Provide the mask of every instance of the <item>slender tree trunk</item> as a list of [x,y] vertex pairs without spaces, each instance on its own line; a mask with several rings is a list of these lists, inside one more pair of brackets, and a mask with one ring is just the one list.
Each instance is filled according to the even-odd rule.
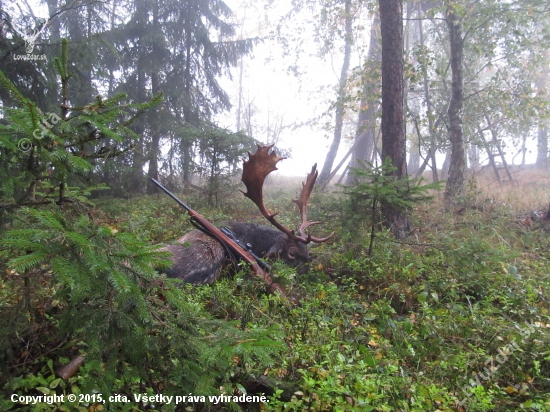
[[[134,131],[138,135],[133,152],[132,167],[131,192],[138,192],[142,190],[143,178],[143,169],[146,161],[145,152],[145,126],[144,119],[137,119]],[[145,43],[143,36],[139,36],[138,41],[137,76],[137,84],[136,99],[138,103],[144,103],[146,100],[146,82],[147,80],[145,70],[146,62],[148,58]],[[136,3],[136,14],[139,19],[143,19],[147,14],[147,7],[144,0],[141,0]],[[140,21],[138,27],[144,27],[146,22]]]
[[243,57],[240,58],[239,67],[239,73],[238,96],[237,115],[236,126],[236,130],[237,132],[241,131],[241,119],[243,92],[243,82],[242,84],[243,76],[243,70],[244,72],[243,63]]
[[[353,145],[349,150],[344,157],[340,162],[333,170],[330,175],[327,181],[328,182],[329,181],[335,176],[338,171],[344,164],[350,155],[355,151],[356,147],[360,145],[366,137],[366,133],[363,133],[356,139]],[[342,174],[340,178],[337,183],[340,184],[347,170],[347,167]],[[322,190],[325,190],[326,186],[322,186]],[[348,177],[353,175],[354,174],[350,173],[349,172]]]
[[[440,121],[442,120],[442,116],[439,116],[437,120],[433,125],[433,129],[430,133],[431,142],[428,148],[428,152],[422,164],[419,169],[415,174],[415,178],[417,178],[424,173],[425,168],[427,167],[430,161],[431,161],[430,167],[432,171],[432,180],[435,182],[439,180],[439,177],[436,160],[437,144],[437,137],[435,131],[439,125]],[[442,166],[443,170],[444,170],[441,176],[443,178],[442,176],[446,176],[446,171],[448,167],[448,163]]]
[[409,156],[409,160],[407,168],[409,173],[412,175],[414,174],[419,170],[420,166],[420,157],[419,148],[420,142],[416,142],[413,146],[411,143],[411,150]]
[[[185,57],[184,80],[183,113],[185,122],[194,126],[198,126],[197,122],[193,115],[192,80],[191,68],[192,60],[192,32],[195,18],[197,18],[192,4],[188,4],[187,18],[185,22]],[[184,182],[188,182],[191,177],[191,167],[192,157],[191,153],[193,142],[191,141],[182,141],[181,147],[182,155],[182,160],[183,176]]]
[[345,41],[344,60],[341,71],[336,107],[335,129],[333,141],[328,152],[322,169],[319,175],[318,184],[321,187],[326,187],[338,150],[342,135],[344,110],[345,106],[344,102],[346,94],[346,90],[347,74],[350,64],[351,46],[353,42],[351,4],[351,0],[345,0]]
[[462,23],[451,3],[448,5],[446,13],[446,22],[449,30],[451,59],[452,85],[450,102],[448,108],[448,113],[451,149],[451,156],[448,177],[444,196],[447,204],[451,204],[455,199],[463,193],[466,162],[461,113],[463,102],[463,52]]
[[[4,37],[5,36],[4,29],[4,19],[0,19],[0,37]],[[4,12],[3,0],[0,0],[0,12],[3,16]],[[0,216],[1,218],[4,212],[2,211],[0,211]],[[2,222],[0,219],[0,223]],[[51,13],[50,14],[51,16]]]
[[[382,134],[382,161],[389,157],[396,168],[395,175],[398,179],[406,176],[406,148],[404,110],[403,102],[404,92],[403,88],[404,84],[403,21],[403,0],[379,0],[382,42],[382,122],[381,126]],[[397,237],[404,237],[410,229],[409,216],[392,207],[385,205],[382,210],[386,218],[386,223]]]
[[[427,160],[431,159],[432,179],[433,183],[439,180],[437,168],[436,156],[435,156],[437,149],[437,141],[436,130],[433,119],[434,118],[433,113],[427,71],[427,64],[424,53],[423,55],[422,53],[423,65],[426,69],[423,72],[423,85],[426,102],[428,125],[430,137],[430,144],[428,149]],[[418,22],[420,46],[424,52],[424,39],[423,22],[422,18],[423,14],[422,5],[419,1],[418,6]],[[421,172],[419,167],[420,174],[423,173],[423,167]]]
[[[59,16],[50,21],[51,38],[50,39],[52,43],[57,44],[60,40],[60,21]],[[58,11],[58,0],[47,0],[48,10],[50,17]]]
[[[155,194],[158,190],[157,186],[152,182],[152,178],[158,179],[158,165],[160,152],[159,148],[160,140],[162,132],[162,128],[159,120],[159,116],[161,108],[157,106],[151,111],[152,117],[150,120],[152,137],[149,149],[149,162],[147,186],[147,194]],[[155,63],[151,76],[152,93],[154,97],[156,95],[161,91],[158,67],[161,63],[158,51],[158,45],[155,40],[153,44],[152,56]],[[159,7],[158,0],[153,3],[153,32],[158,36],[163,36],[158,18]]]
[[441,178],[442,180],[446,180],[448,178],[450,165],[451,161],[451,154],[450,150],[445,151],[445,156],[441,169]]
[[540,167],[541,166],[545,166],[547,162],[548,156],[548,130],[546,126],[541,127],[543,128],[539,128],[537,136],[537,152],[536,165]]
[[[365,80],[362,93],[358,118],[358,122],[355,140],[358,142],[352,153],[348,167],[358,167],[361,161],[370,160],[374,149],[374,142],[376,135],[375,128],[378,109],[378,104],[374,98],[379,90],[379,80],[369,76]],[[373,67],[379,64],[381,60],[379,39],[380,21],[378,13],[375,13],[371,24],[369,48],[365,70],[377,70]],[[346,184],[351,185],[355,176],[352,171],[348,171],[346,179]]]
[[468,156],[469,164],[470,168],[475,169],[479,167],[480,165],[480,161],[479,148],[476,144],[472,143],[470,143],[468,151]]
[[253,108],[252,106],[254,98],[253,100],[248,102],[245,112],[245,116],[244,120],[245,120],[246,131],[248,136],[250,137],[254,137],[254,133],[252,120],[253,116]]
[[[411,17],[413,10],[414,0],[405,0],[404,3],[406,6],[406,11],[404,23],[404,45],[403,50],[404,56],[409,53],[410,48],[411,36]],[[410,86],[410,79],[404,75],[403,96],[403,106],[405,127],[406,129],[406,114],[408,110],[408,94]],[[405,134],[405,140],[407,137],[405,132]]]
[[147,190],[147,194],[153,194],[157,192],[157,186],[151,181],[151,177],[152,178],[158,179],[158,175],[159,167],[158,169],[159,155],[159,146],[161,134],[159,130],[153,131],[149,153],[149,164],[148,173]]
[[[548,121],[541,119],[537,136],[537,152],[536,165],[539,167],[547,166],[549,145],[548,144]],[[536,87],[539,92],[541,92],[549,89],[550,83],[550,74],[548,70],[542,72],[536,82]],[[550,51],[547,49],[544,53],[545,60],[548,62],[550,58]],[[524,149],[522,157],[522,166],[525,161],[525,151]]]
[[[236,122],[236,130],[237,132],[241,131],[241,125],[243,101],[243,75],[244,69],[243,58],[241,55],[239,63],[239,72],[238,95],[237,117]],[[243,28],[245,23],[246,15],[246,8],[241,22],[240,29],[240,39],[244,38],[243,37]]]
[[[108,95],[110,98],[113,94],[115,79],[114,71],[116,66],[113,64],[109,64],[109,78]],[[114,32],[115,28],[116,11],[117,5],[119,0],[113,0],[112,3],[110,27],[111,32]],[[58,0],[54,0],[52,1],[56,1]]]
[[[420,169],[421,149],[423,141],[418,125],[417,118],[421,111],[421,107],[420,102],[416,99],[410,102],[410,107],[408,101],[408,95],[407,91],[404,97],[405,105],[405,111],[409,110],[414,116],[416,133],[415,137],[411,137],[409,140],[409,158],[407,166],[407,173],[413,175]],[[412,0],[407,2],[407,22],[405,30],[406,36],[405,51],[408,52],[410,46],[409,45],[411,37],[414,44],[416,44],[420,41],[419,34],[420,30],[416,32],[411,29],[410,20],[414,5]],[[408,81],[405,86],[406,91],[409,87]],[[419,21],[420,19],[420,12],[419,14]]]
[[87,40],[91,37],[91,21],[93,8],[89,3],[85,9],[72,9],[68,10],[63,14],[66,19],[66,22],[70,40],[75,45],[71,51],[72,59],[76,68],[74,71],[74,79],[69,86],[71,90],[72,102],[72,106],[83,106],[89,103],[93,100],[92,73],[92,63]]

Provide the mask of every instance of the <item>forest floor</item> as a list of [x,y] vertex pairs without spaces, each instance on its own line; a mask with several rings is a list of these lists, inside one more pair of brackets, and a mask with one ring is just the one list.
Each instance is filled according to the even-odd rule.
[[[310,247],[315,258],[309,274],[299,277],[283,265],[275,265],[275,278],[302,300],[303,307],[292,311],[273,309],[254,297],[249,307],[250,290],[232,277],[221,280],[216,288],[226,289],[227,297],[212,304],[210,287],[200,290],[202,304],[216,317],[247,320],[245,328],[265,327],[274,322],[282,329],[287,349],[286,354],[269,365],[249,365],[250,370],[276,380],[292,383],[293,393],[283,393],[265,409],[304,410],[460,410],[469,411],[550,410],[550,252],[548,235],[550,222],[544,219],[550,199],[550,173],[545,169],[513,167],[514,182],[499,183],[487,168],[469,178],[462,206],[448,213],[443,209],[441,194],[412,212],[412,235],[397,242],[385,231],[377,233],[373,256],[367,256],[369,222],[365,210],[351,210],[338,189],[327,195],[314,194],[310,207],[312,219],[324,220],[326,224],[315,229],[319,236],[333,230],[337,233],[330,243]],[[298,195],[299,179],[281,177],[266,188],[266,203],[271,210],[282,210],[280,218],[295,221],[289,199]],[[225,199],[211,217],[216,220],[235,219],[263,223],[253,205],[238,196]]]
[[[399,241],[381,227],[376,233],[372,256],[368,256],[370,220],[363,206],[351,203],[337,188],[326,194],[313,193],[309,208],[310,220],[323,220],[325,224],[314,227],[317,236],[336,231],[331,241],[310,247],[314,259],[307,274],[299,275],[281,262],[273,263],[272,274],[292,296],[299,298],[301,307],[293,307],[276,296],[266,295],[262,281],[250,276],[246,268],[225,271],[214,285],[185,287],[181,300],[212,321],[222,322],[237,333],[253,334],[267,331],[271,344],[253,338],[240,340],[232,346],[223,374],[219,376],[220,394],[269,394],[269,403],[187,404],[176,410],[410,411],[550,411],[550,221],[543,218],[550,200],[550,173],[543,169],[514,170],[515,183],[499,183],[487,171],[469,180],[461,205],[448,212],[442,207],[441,194],[411,211],[412,234]],[[96,201],[95,218],[116,234],[132,233],[152,245],[170,243],[192,228],[182,208],[162,194],[125,200],[104,199]],[[209,208],[201,197],[189,191],[178,195],[216,225],[228,220],[263,222],[253,204],[238,193],[222,195],[217,206]],[[281,211],[277,217],[291,227],[298,217],[289,198],[297,196],[300,179],[273,178],[265,193],[267,209]],[[118,378],[117,394],[137,388],[151,393],[169,387],[175,375],[156,375],[151,367],[152,383],[129,384],[127,378]],[[98,378],[90,373],[72,386]],[[211,345],[222,333],[205,335]],[[26,369],[28,383],[38,372]],[[134,411],[151,409],[137,402]],[[46,362],[53,356],[48,351],[39,362]],[[107,410],[124,410],[113,403]],[[164,323],[156,323],[155,331],[162,330]],[[159,410],[175,410],[167,404]],[[227,356],[219,353],[216,362]],[[244,350],[242,341],[251,344]],[[205,362],[213,368],[213,359]]]

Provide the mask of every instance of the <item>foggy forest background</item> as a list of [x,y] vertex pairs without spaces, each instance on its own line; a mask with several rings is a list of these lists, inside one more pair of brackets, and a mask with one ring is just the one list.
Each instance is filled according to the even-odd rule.
[[[550,411],[550,282],[548,133],[550,125],[550,6],[543,0],[359,0],[228,1],[214,0],[0,0],[0,337],[0,410],[127,410],[496,411]],[[182,209],[151,182],[155,177],[216,225],[235,220],[267,224],[241,192],[242,159],[259,145],[273,144],[278,155],[286,156],[282,173],[267,180],[264,196],[269,209],[289,228],[299,220],[294,202],[303,177],[317,161],[319,175],[308,209],[315,233],[335,233],[328,241],[310,246],[312,261],[304,274],[280,261],[271,262],[271,276],[302,303],[298,306],[273,293],[241,263],[227,266],[212,285],[188,285],[158,273],[172,263],[162,247],[194,229]],[[136,398],[135,394],[186,396],[179,404]],[[259,403],[241,400],[248,395],[264,396]],[[216,404],[208,396],[236,396]],[[24,396],[43,396],[33,406]],[[50,395],[65,396],[49,403]]]

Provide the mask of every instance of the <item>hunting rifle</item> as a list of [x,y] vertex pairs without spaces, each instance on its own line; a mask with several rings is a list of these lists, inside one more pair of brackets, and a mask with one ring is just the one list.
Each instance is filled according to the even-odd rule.
[[262,268],[269,269],[269,266],[257,256],[252,253],[251,248],[249,244],[243,245],[235,238],[230,230],[226,228],[219,229],[173,194],[160,183],[155,178],[150,179],[161,189],[187,211],[191,217],[190,221],[193,226],[215,239],[222,244],[227,251],[230,257],[238,256],[245,262],[250,265],[253,271],[265,281],[268,291],[273,294],[277,292],[284,298],[299,306],[300,302],[294,297],[289,297],[281,286],[273,281],[269,275]]

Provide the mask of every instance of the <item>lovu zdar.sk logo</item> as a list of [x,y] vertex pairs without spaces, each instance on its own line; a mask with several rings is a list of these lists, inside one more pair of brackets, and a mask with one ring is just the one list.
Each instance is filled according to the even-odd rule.
[[32,55],[38,37],[42,34],[48,25],[48,21],[45,21],[40,29],[35,29],[31,31],[21,32],[16,29],[16,31],[21,37],[25,42],[25,49],[27,54],[13,55],[14,60],[47,60],[46,55]]

